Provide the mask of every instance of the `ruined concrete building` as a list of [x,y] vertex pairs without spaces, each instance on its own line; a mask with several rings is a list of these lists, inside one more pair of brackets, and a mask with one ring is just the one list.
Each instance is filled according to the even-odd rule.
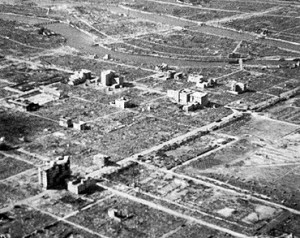
[[169,70],[165,72],[165,78],[166,80],[170,79],[174,79],[175,73],[176,75],[176,70]]
[[205,106],[209,103],[208,98],[208,94],[206,93],[194,91],[187,89],[184,89],[180,90],[169,90],[167,91],[167,95],[178,103],[182,105],[183,105],[183,110],[188,111],[192,111],[201,108]]
[[105,54],[103,58],[103,60],[110,60],[111,59],[111,55],[109,54]]
[[230,93],[236,94],[240,94],[246,92],[247,90],[247,84],[239,82],[233,81],[230,86]]
[[101,85],[107,87],[111,87],[118,88],[123,86],[124,82],[124,78],[121,76],[117,76],[115,71],[111,70],[106,70],[101,72]]
[[133,217],[133,214],[128,214],[128,211],[124,210],[125,211],[121,210],[118,210],[113,208],[109,208],[111,209],[108,209],[108,216],[112,219],[117,222],[121,222],[122,221]]
[[213,87],[216,85],[217,85],[217,80],[215,79],[211,79],[213,78],[209,79],[206,81],[202,80],[197,82],[196,85],[196,87],[198,87],[202,89]]
[[101,154],[97,154],[93,156],[93,163],[97,165],[101,168],[102,168],[108,165],[109,163],[110,157],[106,155]]
[[90,188],[96,184],[96,181],[94,179],[90,178],[77,178],[73,179],[67,183],[67,187],[68,191],[69,191],[76,194],[81,194],[85,192]]
[[53,161],[47,162],[43,166],[39,167],[38,172],[38,176],[39,184],[45,189],[56,188],[54,187],[60,186],[65,184],[65,179],[71,175],[70,163],[70,159],[69,156],[62,156]]
[[76,130],[86,130],[88,127],[87,123],[83,121],[79,121],[81,120],[74,122],[73,124],[73,128]]

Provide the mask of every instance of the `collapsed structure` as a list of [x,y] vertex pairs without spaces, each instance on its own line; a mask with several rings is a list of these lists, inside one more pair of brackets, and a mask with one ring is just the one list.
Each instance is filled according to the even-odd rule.
[[110,103],[110,105],[123,109],[128,108],[130,108],[132,104],[131,104],[130,100],[124,97],[120,97],[122,98],[117,99],[113,102]]
[[117,222],[120,222],[133,217],[133,214],[129,214],[127,210],[118,210],[113,208],[109,208],[111,209],[108,209],[108,217],[112,219]]
[[19,97],[20,98],[11,98],[7,100],[8,105],[11,107],[21,111],[35,111],[39,109],[40,105],[30,101],[27,99]]
[[187,111],[191,111],[202,108],[208,105],[209,102],[207,93],[199,92],[187,89],[184,89],[180,90],[168,90],[167,93],[168,97],[172,98],[174,100],[179,104],[183,105],[183,110],[189,112]]
[[203,89],[211,87],[215,87],[213,86],[217,85],[217,79],[212,78],[205,80],[203,75],[195,74],[190,74],[188,77],[188,82],[191,82],[196,83],[196,87]]
[[206,80],[208,81],[202,80],[201,80],[196,83],[196,87],[198,87],[202,89],[209,88],[213,87],[217,85],[217,80],[215,79],[209,78],[211,79]]
[[84,69],[80,70],[82,71],[77,71],[69,77],[69,81],[68,83],[69,85],[73,85],[73,86],[81,84],[85,82],[87,81],[85,80],[89,80],[92,79],[91,71]]
[[163,64],[155,66],[155,70],[159,72],[157,76],[160,78],[164,79],[162,80],[167,80],[171,79],[180,80],[182,77],[183,79],[183,72],[175,72],[177,71],[173,68],[168,66],[167,64],[163,63]]
[[24,92],[23,91],[19,91],[13,87],[5,87],[5,90],[16,92],[17,94],[9,98],[5,99],[5,103],[4,105],[10,108],[13,108],[20,111],[35,111],[37,110],[45,104],[49,103],[50,102],[64,98],[68,96],[66,91],[61,89],[56,85],[58,84],[51,84],[53,85],[49,85],[41,86],[37,88],[33,87],[28,90]]
[[47,95],[52,96],[54,100],[57,100],[63,98],[67,96],[66,92],[62,90],[60,90],[57,88],[50,86],[46,85],[48,86],[44,86],[40,88],[40,90],[43,94]]

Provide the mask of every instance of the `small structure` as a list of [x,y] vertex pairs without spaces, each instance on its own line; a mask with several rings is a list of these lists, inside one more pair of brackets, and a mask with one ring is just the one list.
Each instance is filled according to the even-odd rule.
[[73,125],[72,119],[69,117],[60,117],[59,124],[60,126],[69,128],[70,127],[74,126]]
[[202,89],[213,87],[216,85],[217,85],[217,80],[215,79],[207,79],[209,80],[205,81],[202,80],[196,83],[196,87],[198,87]]
[[18,110],[23,111],[35,111],[39,109],[40,107],[40,105],[36,103],[34,103],[24,98],[16,98],[12,99],[13,98],[7,100],[8,105]]
[[233,94],[239,94],[243,93],[247,91],[247,84],[239,82],[234,81],[231,83],[230,90],[229,92]]
[[126,211],[121,211],[123,210],[120,211],[116,209],[112,208],[111,207],[108,211],[108,216],[112,219],[117,222],[120,222],[127,219],[131,218],[134,215],[132,214],[128,214],[128,212]]
[[121,97],[121,98],[115,100],[115,102],[113,102],[110,104],[119,108],[123,109],[131,107],[131,104],[128,98],[127,100],[125,97]]
[[85,192],[90,188],[96,184],[96,181],[89,177],[87,178],[76,178],[69,181],[68,180],[67,187],[68,191],[69,191],[76,194],[81,194]]
[[176,71],[174,70],[167,70],[165,73],[165,78],[166,80],[170,79],[174,79],[174,77],[176,73]]
[[38,30],[38,34],[46,36],[50,36],[55,35],[57,34],[55,33],[54,32],[49,30],[49,29],[42,27]]
[[68,84],[71,85],[78,85],[83,83],[87,80],[88,80],[92,79],[91,75],[91,71],[83,69],[79,72],[80,71],[76,71],[73,75],[70,76]]
[[244,70],[243,61],[242,57],[241,59],[240,57],[239,62],[240,70]]
[[11,147],[7,144],[6,139],[5,137],[0,137],[0,150],[5,150],[9,148]]
[[73,123],[73,128],[76,130],[86,130],[88,128],[87,123],[79,120],[79,121]]
[[56,187],[60,185],[64,185],[65,181],[65,179],[71,175],[70,163],[70,159],[69,156],[63,156],[57,158],[53,161],[47,162],[43,166],[39,167],[38,172],[38,176],[39,184],[45,189],[55,188]]
[[229,53],[228,58],[231,59],[238,59],[242,57],[242,55],[241,54],[236,52],[231,52],[233,53]]
[[208,104],[209,102],[207,93],[199,92],[186,89],[181,89],[183,90],[169,90],[167,91],[167,95],[178,103],[182,105],[183,105],[183,110],[188,111],[192,111],[197,109],[202,108]]
[[94,155],[93,159],[93,163],[97,165],[101,168],[102,168],[108,165],[109,163],[110,157],[106,155],[100,154],[96,154],[98,155]]
[[110,60],[111,58],[110,54],[105,54],[105,57],[104,55],[103,60]]
[[115,71],[111,70],[106,70],[101,72],[101,85],[105,86],[106,87],[111,87],[118,88],[123,86],[124,82],[124,78],[121,76],[116,75]]
[[158,71],[162,72],[167,71],[171,69],[168,65],[169,64],[162,63],[161,65],[157,65],[155,66],[155,70]]
[[186,81],[190,82],[197,83],[202,81],[203,79],[203,75],[193,74],[189,74],[188,76],[188,80]]
[[175,80],[179,80],[183,78],[183,72],[177,72],[176,74],[175,72],[174,78]]

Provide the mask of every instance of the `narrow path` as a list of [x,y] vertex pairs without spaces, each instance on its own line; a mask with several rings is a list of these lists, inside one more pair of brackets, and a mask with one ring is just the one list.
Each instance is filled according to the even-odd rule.
[[21,149],[18,149],[18,151],[26,155],[28,155],[39,159],[40,160],[46,162],[44,161],[48,161],[51,159],[45,156],[40,155],[35,153],[30,153],[32,152],[27,151],[23,148],[19,148]]
[[15,159],[20,161],[25,162],[34,166],[35,168],[36,166],[36,164],[35,163],[22,158],[20,156],[16,155],[12,155],[8,153],[3,152],[5,151],[0,151],[0,155],[1,154],[7,157],[11,157]]
[[243,41],[242,39],[237,45],[235,49],[234,48],[233,52],[237,52],[241,45]]
[[201,155],[191,159],[171,169],[171,171],[174,171],[179,168],[182,167],[186,166],[191,163],[195,161],[201,159],[199,158],[205,157],[216,152],[229,146],[230,146],[238,141],[238,137],[235,137],[234,140],[226,144],[220,146],[215,149],[209,151],[203,154],[201,154]]
[[291,166],[300,165],[300,162],[291,162],[287,163],[281,163],[275,164],[277,163],[271,164],[263,164],[249,165],[245,165],[242,167],[251,168],[262,168],[267,167],[265,168],[272,167],[280,167]]
[[26,44],[16,40],[11,39],[6,36],[0,35],[0,38],[7,40],[12,42],[26,47],[29,48],[40,50],[46,50],[45,48],[37,47]]
[[238,15],[236,15],[219,19],[208,21],[207,20],[207,24],[220,23],[225,23],[225,22],[237,20],[242,19],[244,20],[247,19],[254,17],[261,16],[265,15],[271,12],[280,10],[281,8],[277,6],[274,7],[261,12],[251,12]]

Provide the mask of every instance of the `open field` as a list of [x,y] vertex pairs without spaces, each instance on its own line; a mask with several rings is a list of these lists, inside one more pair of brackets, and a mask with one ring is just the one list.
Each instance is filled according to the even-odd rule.
[[145,19],[139,19],[132,17],[129,15],[122,15],[115,12],[109,10],[104,7],[100,8],[99,7],[91,6],[85,5],[87,6],[74,7],[74,14],[75,18],[71,18],[71,21],[74,20],[91,28],[90,31],[101,39],[106,36],[123,37],[133,36],[136,34],[143,34],[163,30],[170,29],[167,25],[160,24],[153,21],[148,21]]
[[236,50],[240,53],[244,54],[248,54],[255,57],[265,57],[270,56],[289,57],[299,57],[299,53],[296,53],[289,51],[284,50],[277,47],[266,44],[259,43],[255,42],[246,41],[242,41],[239,48]]
[[47,10],[43,8],[41,8],[34,6],[19,5],[5,4],[1,4],[0,7],[0,12],[9,13],[22,14],[26,15],[39,16],[46,16]]
[[[222,10],[227,10],[232,11],[238,13],[239,11],[244,12],[253,12],[265,10],[274,7],[275,5],[276,4],[271,1],[263,1],[265,2],[257,1],[233,1],[227,0],[229,1],[217,0],[204,1],[198,0],[185,0],[182,2],[189,4],[200,7],[207,8],[212,8]],[[162,0],[160,1],[173,3],[175,1],[169,0]],[[185,6],[187,5],[182,5]]]
[[[283,203],[291,207],[297,207],[300,205],[296,201],[300,191],[295,187],[296,183],[292,182],[288,176],[290,173],[297,173],[298,169],[297,164],[298,156],[293,153],[299,149],[298,137],[299,133],[296,130],[300,128],[295,125],[285,125],[281,122],[278,122],[258,117],[253,119],[247,117],[221,130],[223,132],[240,136],[240,140],[234,144],[208,156],[199,159],[180,168],[176,171],[195,176],[200,174],[214,179],[221,180],[239,187],[248,189],[251,191],[266,195],[275,201]],[[297,179],[297,175],[295,174],[293,179]]]
[[276,38],[293,42],[299,42],[299,35],[293,30],[290,34],[284,30],[290,29],[295,29],[299,26],[300,20],[299,18],[289,18],[277,16],[257,16],[247,19],[240,19],[225,23],[223,24],[227,27],[233,28],[237,30],[247,31],[249,32],[260,33],[263,29],[267,29],[269,33],[268,36]]
[[[120,197],[115,196],[109,200],[105,200],[94,206],[79,213],[75,216],[69,218],[70,221],[83,225],[106,236],[113,237],[158,237],[184,224],[184,220],[146,206]],[[130,216],[130,217],[122,222],[116,222],[108,216],[108,209],[114,209]]]
[[[175,175],[170,175],[163,172],[152,169],[148,169],[147,166],[133,165],[129,167],[121,170],[117,173],[112,174],[107,177],[109,180],[115,182],[115,187],[125,191],[131,187],[138,187],[141,194],[145,194],[144,199],[157,199],[169,204],[170,209],[178,210],[176,204],[180,204],[182,209],[188,214],[191,212],[195,213],[204,220],[208,221],[212,224],[217,224],[238,231],[242,230],[248,234],[253,234],[267,223],[268,219],[274,218],[282,212],[282,210],[269,206],[264,205],[260,203],[242,196],[238,196],[212,187],[179,178]],[[120,182],[129,187],[119,187]]]
[[27,141],[28,142],[33,140],[37,138],[42,135],[47,134],[52,130],[57,130],[58,125],[48,120],[43,119],[21,112],[6,109],[0,112],[1,117],[0,118],[1,123],[0,124],[0,131],[2,136],[4,136],[8,143],[19,144]]
[[141,158],[140,160],[144,162],[152,164],[158,167],[164,167],[170,169],[183,163],[191,159],[201,155],[215,149],[232,141],[234,138],[228,138],[217,135],[212,135],[198,135],[194,137],[189,138],[185,141],[184,141],[179,144],[175,144],[168,146],[164,147],[161,149],[148,155]]
[[32,234],[31,237],[36,238],[47,238],[49,237],[58,238],[66,236],[72,236],[75,238],[82,238],[80,237],[89,238],[97,238],[98,236],[74,227],[74,226],[68,224],[64,222],[58,222],[50,226],[45,227],[43,230],[39,230],[39,232],[35,234]]
[[237,13],[208,10],[204,10],[192,8],[182,5],[183,6],[179,6],[168,4],[162,4],[158,2],[146,1],[138,1],[140,2],[126,5],[128,7],[135,9],[149,12],[159,14],[168,14],[174,16],[196,21],[205,21],[231,16],[236,14]]
[[[53,48],[57,47],[64,43],[65,41],[64,37],[56,34],[50,36],[46,36],[38,34],[38,30],[39,28],[19,23],[15,21],[7,21],[0,19],[1,39],[1,45],[3,45],[1,53],[5,53],[7,54],[12,53],[14,48],[19,53],[17,54],[22,54],[22,48],[29,51],[24,53],[38,52],[42,49],[46,49]],[[5,44],[9,42],[9,45]]]
[[64,217],[78,210],[80,210],[91,203],[91,201],[85,199],[78,196],[76,197],[75,195],[62,191],[63,192],[54,193],[47,195],[42,196],[44,197],[38,198],[35,200],[31,201],[32,206],[60,217]]
[[34,67],[25,63],[21,63],[19,64],[12,64],[0,70],[0,77],[5,79],[14,84],[9,86],[20,91],[27,91],[31,90],[40,86],[52,84],[58,82],[65,82],[70,74],[60,71],[53,69],[45,69],[41,67]]
[[37,230],[45,228],[44,227],[52,225],[56,220],[49,216],[36,211],[28,207],[24,206],[17,206],[13,210],[6,214],[1,214],[4,218],[3,223],[0,229],[1,234],[9,234],[13,237],[20,237],[30,235]]
[[25,173],[22,173],[17,175],[12,178],[3,182],[0,181],[0,208],[3,208],[10,205],[15,204],[19,201],[30,198],[37,195],[41,192],[41,188],[38,184],[37,171],[33,170],[29,170]]
[[109,103],[114,101],[119,98],[124,97],[130,100],[134,106],[138,108],[141,104],[147,104],[147,102],[151,101],[163,96],[161,93],[148,91],[146,86],[145,89],[140,89],[135,87],[129,83],[127,83],[128,87],[126,85],[121,89],[117,89],[112,91],[108,91],[103,87],[93,88],[93,86],[87,87],[76,87],[71,90],[71,94],[76,97],[79,97],[83,99],[91,101],[91,102],[105,104],[109,105]]
[[19,173],[27,170],[33,168],[31,165],[26,163],[27,162],[20,161],[10,157],[5,157],[7,158],[0,159],[0,180],[2,180],[15,175]]
[[275,119],[289,122],[297,124],[300,124],[300,117],[299,98],[297,97],[295,98],[293,98],[287,101],[277,105],[267,110],[267,114],[268,112],[270,116],[271,117]]
[[[189,130],[188,126],[176,124],[172,121],[165,121],[151,116],[147,117],[143,116],[139,118],[134,117],[132,123],[128,125],[125,120],[125,126],[121,120],[119,125],[115,128],[106,128],[96,121],[92,130],[81,133],[76,132],[71,130],[67,131],[69,137],[82,143],[90,145],[92,148],[96,148],[106,154],[111,155],[114,160],[119,160],[161,143],[166,141],[172,138],[185,133]],[[147,137],[147,141],[143,139]]]
[[[87,101],[75,98],[70,97],[70,98],[52,102],[46,105],[36,112],[34,114],[54,120],[59,121],[59,118],[63,116],[73,118],[78,120],[87,121],[93,120],[101,116],[112,113],[117,111],[117,109],[108,105],[100,103],[94,103]],[[90,109],[93,108],[93,110]]]
[[[202,60],[206,57],[208,61],[211,57],[225,57],[235,48],[238,42],[227,38],[204,34],[198,32],[182,30],[180,31],[169,31],[159,34],[150,34],[144,35],[138,38],[130,38],[123,41],[125,43],[119,43],[107,44],[106,46],[114,50],[123,51],[134,54],[154,55],[155,54],[164,57],[185,58],[193,60]],[[212,46],[211,42],[215,42]]]

